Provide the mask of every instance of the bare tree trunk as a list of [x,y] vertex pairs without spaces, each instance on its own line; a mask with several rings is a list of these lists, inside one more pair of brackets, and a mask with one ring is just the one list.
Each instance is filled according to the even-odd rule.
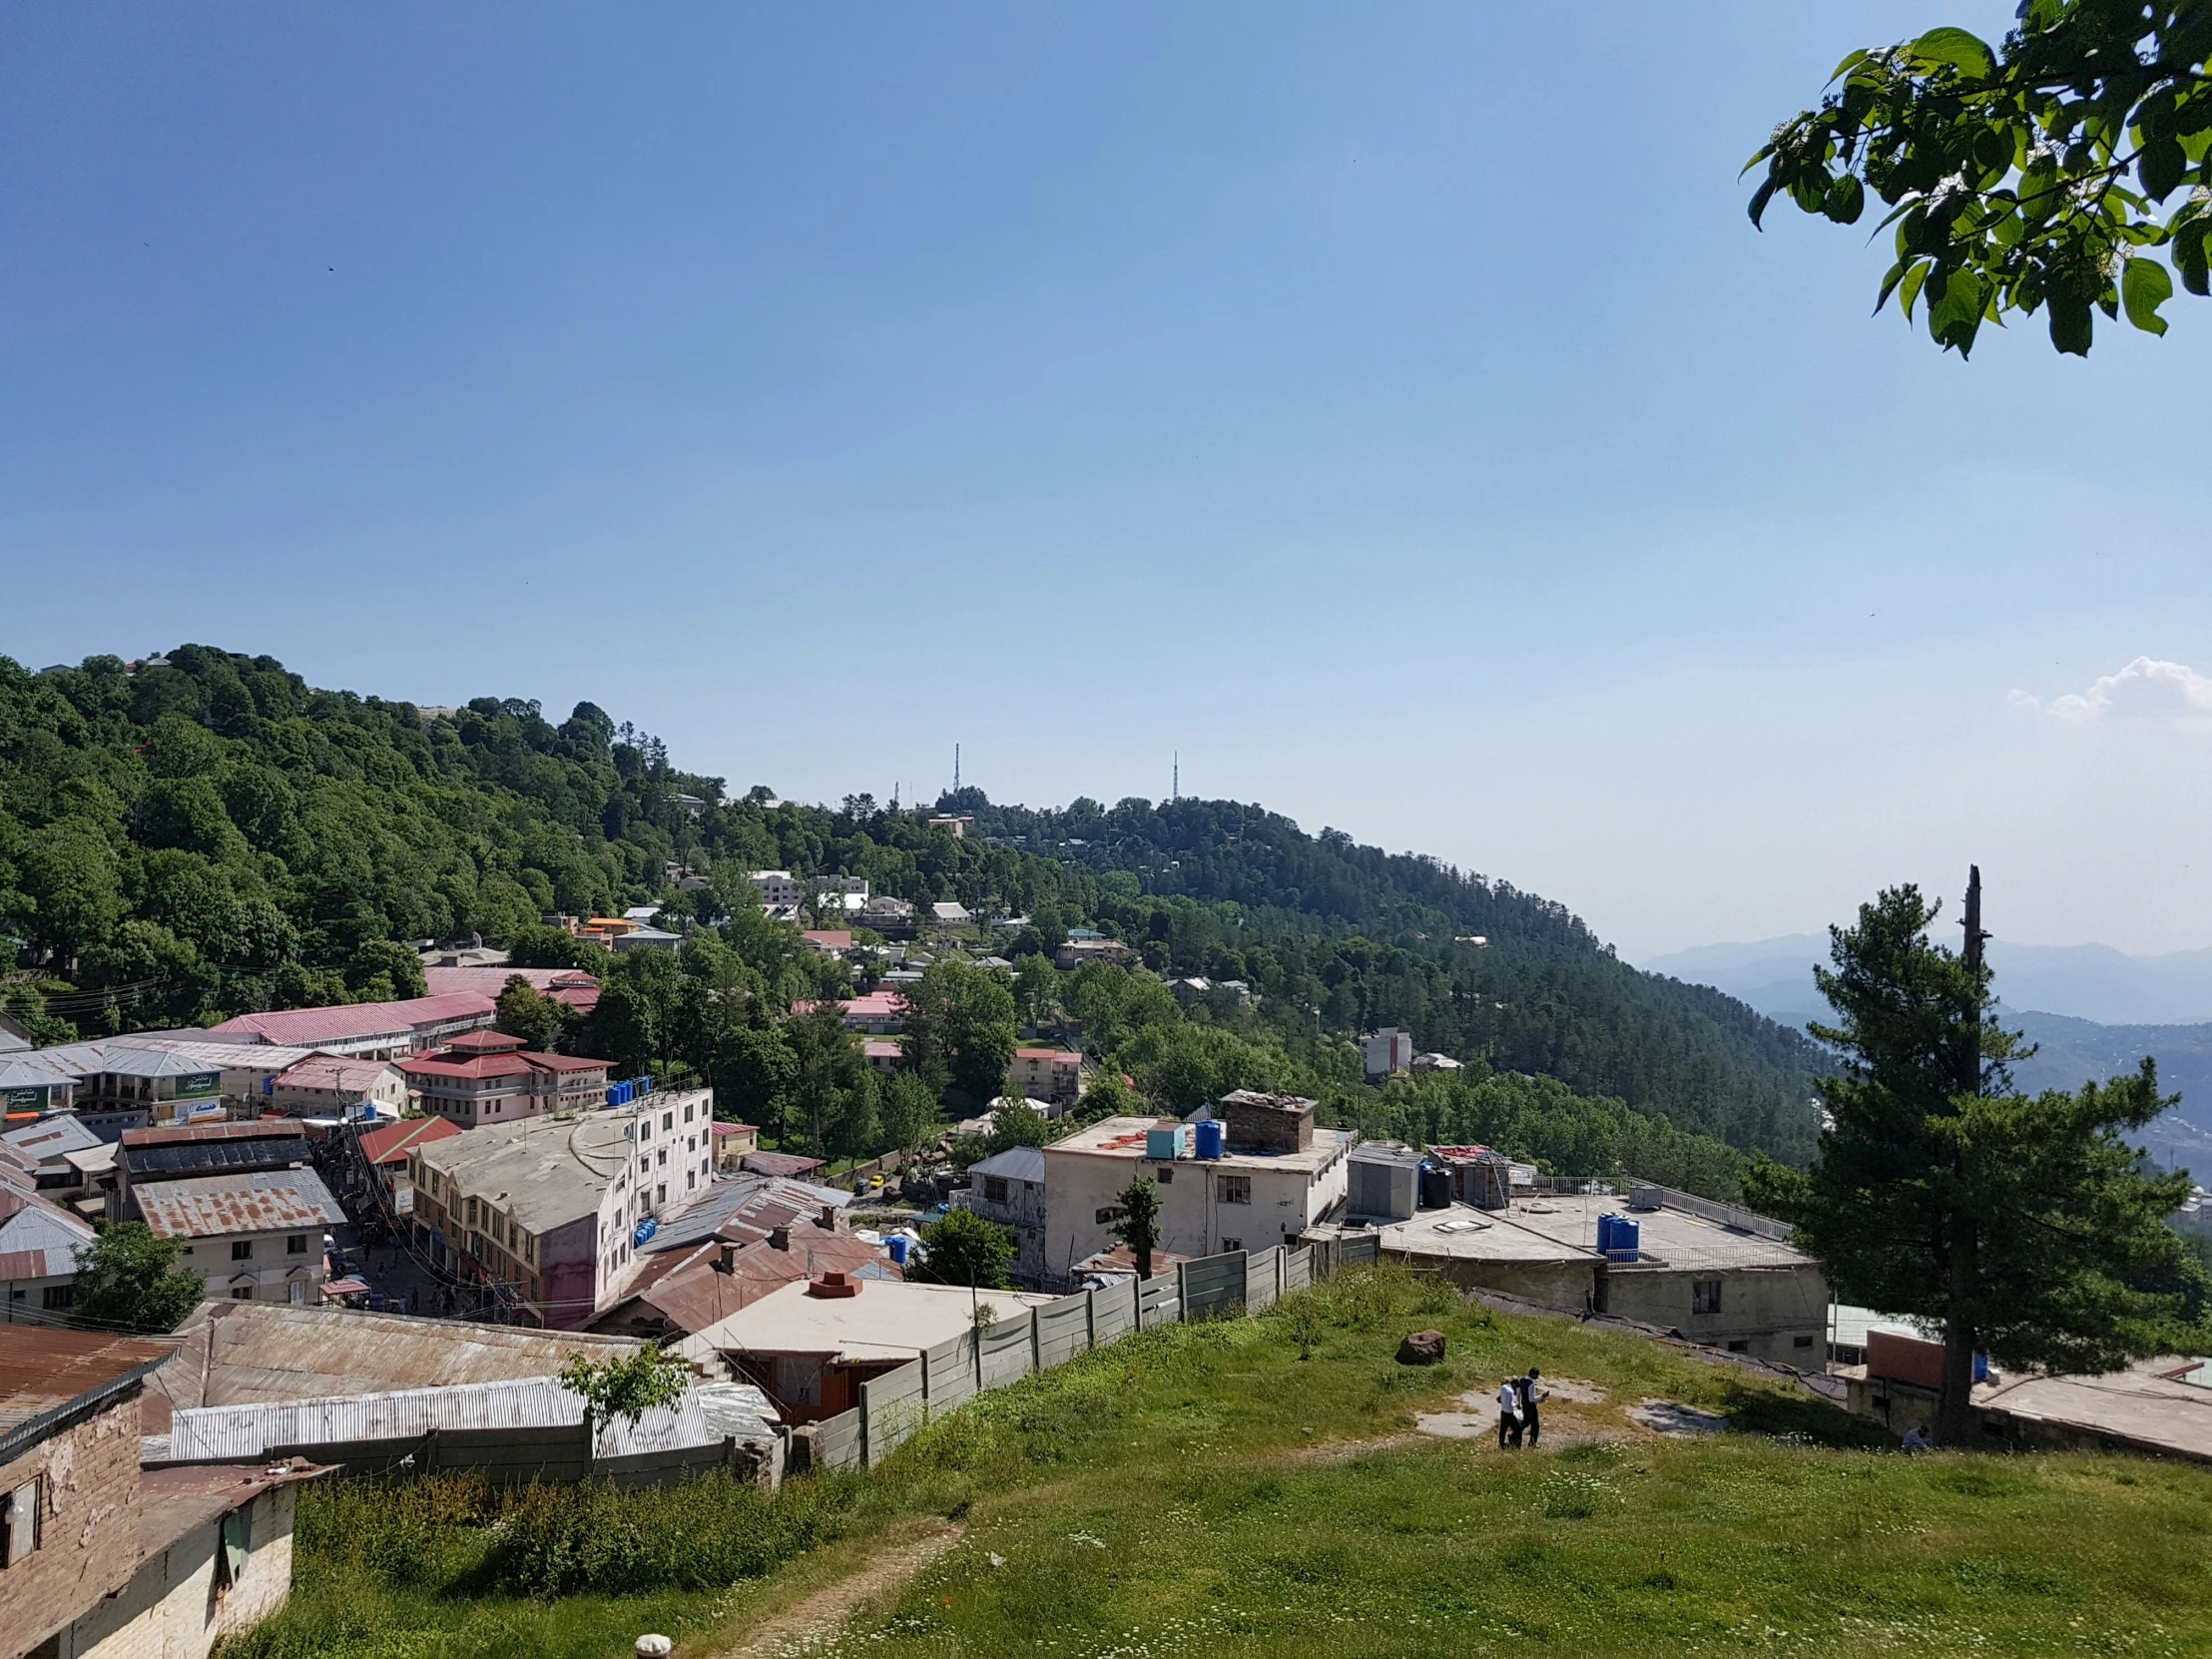
[[[1938,1445],[1959,1446],[1975,1443],[1971,1392],[1977,1334],[1972,1325],[1956,1318],[1946,1324],[1942,1373],[1934,1436]],[[1969,1304],[1975,1288],[1977,1240],[1962,1228],[1954,1239],[1951,1256],[1951,1301],[1954,1309]]]

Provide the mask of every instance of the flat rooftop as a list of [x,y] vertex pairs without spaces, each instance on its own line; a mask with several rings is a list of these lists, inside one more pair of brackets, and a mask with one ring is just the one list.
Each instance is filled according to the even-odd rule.
[[1474,1260],[1541,1262],[1596,1259],[1597,1218],[1608,1213],[1629,1216],[1639,1224],[1639,1262],[1607,1264],[1609,1274],[1632,1274],[1640,1270],[1713,1271],[1796,1267],[1811,1264],[1812,1258],[1784,1243],[1745,1233],[1681,1210],[1629,1211],[1623,1197],[1548,1193],[1514,1199],[1509,1210],[1489,1211],[1456,1204],[1446,1210],[1420,1211],[1410,1220],[1376,1229],[1384,1250]]
[[[1146,1138],[1148,1130],[1183,1127],[1177,1118],[1117,1117],[1100,1121],[1044,1148],[1048,1156],[1068,1154],[1142,1162],[1146,1157]],[[1178,1163],[1200,1162],[1224,1169],[1291,1169],[1312,1172],[1324,1169],[1345,1153],[1356,1137],[1351,1131],[1315,1128],[1311,1147],[1296,1152],[1235,1151],[1217,1160],[1178,1159]]]
[[860,1280],[858,1296],[829,1299],[810,1295],[807,1280],[784,1285],[680,1345],[678,1352],[688,1358],[703,1358],[710,1352],[823,1356],[844,1361],[908,1360],[971,1329],[975,1304],[990,1308],[1000,1320],[1023,1317],[1030,1308],[1056,1300],[1046,1295],[1000,1291],[971,1292],[968,1288],[881,1280]]
[[[1515,1225],[1591,1251],[1597,1248],[1597,1217],[1608,1215],[1626,1216],[1637,1223],[1642,1254],[1656,1259],[1650,1266],[1673,1268],[1790,1268],[1806,1266],[1813,1258],[1777,1240],[1739,1232],[1683,1210],[1630,1210],[1626,1199],[1592,1193],[1542,1193],[1527,1199],[1514,1199],[1510,1214]],[[1615,1273],[1633,1273],[1639,1264],[1614,1266]]]
[[1535,1264],[1577,1261],[1594,1263],[1600,1260],[1595,1251],[1515,1224],[1503,1212],[1479,1210],[1459,1203],[1445,1209],[1419,1212],[1410,1220],[1369,1230],[1380,1235],[1382,1250],[1430,1257]]

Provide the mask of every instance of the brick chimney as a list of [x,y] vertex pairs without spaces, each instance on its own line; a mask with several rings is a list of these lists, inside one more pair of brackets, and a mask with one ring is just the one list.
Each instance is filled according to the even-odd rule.
[[826,1203],[822,1206],[818,1224],[824,1231],[836,1232],[838,1210],[836,1205]]
[[788,1253],[791,1248],[791,1239],[789,1227],[779,1226],[771,1231],[767,1241],[771,1248]]

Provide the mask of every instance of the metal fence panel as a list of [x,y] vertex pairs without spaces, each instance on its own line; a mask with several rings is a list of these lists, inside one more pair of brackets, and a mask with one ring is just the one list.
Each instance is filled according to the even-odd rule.
[[1136,1280],[1116,1280],[1105,1289],[1092,1293],[1092,1326],[1096,1345],[1103,1346],[1137,1329],[1138,1302]]
[[923,1353],[922,1359],[929,1415],[933,1417],[953,1409],[976,1393],[975,1355],[970,1335],[964,1334]]
[[978,1333],[980,1383],[985,1389],[1004,1386],[1029,1374],[1033,1365],[1035,1332],[1032,1314],[1017,1318],[1001,1319]]
[[1312,1249],[1302,1246],[1285,1249],[1283,1258],[1282,1287],[1285,1295],[1309,1289],[1313,1282]]
[[912,1363],[861,1383],[861,1408],[865,1429],[864,1439],[865,1459],[869,1466],[876,1465],[924,1424],[927,1407],[924,1372],[920,1363]]
[[1278,1246],[1256,1254],[1248,1254],[1243,1299],[1247,1311],[1255,1313],[1273,1305],[1279,1294],[1283,1250]]
[[1037,1328],[1037,1363],[1040,1370],[1052,1369],[1087,1351],[1090,1345],[1089,1298],[1087,1294],[1079,1294],[1036,1308],[1033,1312]]
[[1144,1329],[1151,1329],[1164,1324],[1180,1322],[1184,1318],[1180,1275],[1169,1275],[1140,1282],[1138,1291],[1141,1323]]
[[861,1413],[855,1408],[821,1421],[819,1445],[821,1465],[826,1471],[858,1466],[862,1460],[864,1435]]

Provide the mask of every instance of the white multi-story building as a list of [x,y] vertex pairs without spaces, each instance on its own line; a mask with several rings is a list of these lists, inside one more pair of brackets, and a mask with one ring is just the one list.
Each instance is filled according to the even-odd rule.
[[1384,1028],[1363,1036],[1361,1040],[1368,1079],[1372,1082],[1388,1076],[1405,1074],[1410,1071],[1414,1057],[1414,1046],[1411,1033],[1398,1028]]
[[1357,1137],[1350,1131],[1314,1128],[1315,1101],[1240,1091],[1213,1108],[1225,1131],[1226,1149],[1220,1158],[1150,1157],[1150,1131],[1183,1128],[1172,1119],[1121,1117],[1104,1120],[1044,1149],[1046,1218],[1044,1276],[1048,1284],[1065,1281],[1074,1265],[1116,1245],[1108,1230],[1119,1215],[1120,1194],[1140,1175],[1153,1178],[1160,1198],[1161,1251],[1194,1258],[1234,1250],[1258,1251],[1297,1240],[1309,1227],[1340,1211],[1348,1194],[1348,1154]]
[[762,904],[767,908],[779,909],[800,904],[803,898],[801,886],[789,870],[760,870],[752,872],[751,877],[759,891]]

